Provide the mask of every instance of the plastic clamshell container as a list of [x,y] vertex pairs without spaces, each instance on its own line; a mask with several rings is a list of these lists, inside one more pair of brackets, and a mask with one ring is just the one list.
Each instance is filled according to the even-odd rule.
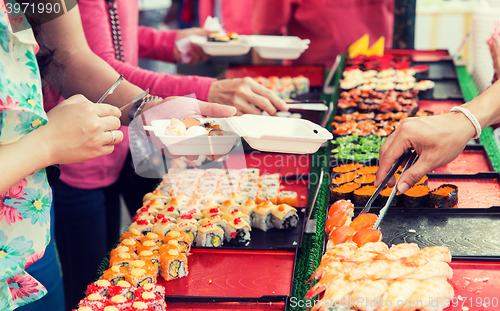
[[195,44],[200,46],[206,54],[213,56],[221,56],[242,55],[247,54],[252,47],[242,40],[238,42],[208,42],[206,37],[198,36],[194,36],[190,41]]
[[244,39],[255,49],[255,50],[262,58],[273,59],[297,59],[309,46],[310,40],[306,39],[302,41],[299,37],[291,36],[271,36],[251,35]]
[[237,116],[239,117],[201,119],[202,122],[213,119],[228,134],[224,136],[214,136],[202,135],[193,137],[179,136],[165,136],[165,130],[172,120],[154,120],[151,127],[145,126],[146,131],[151,129],[173,155],[223,155],[229,152],[238,138],[243,137],[255,150],[284,153],[305,154],[316,152],[325,141],[332,139],[332,134],[324,128],[310,121],[301,119],[278,118],[269,116],[249,115]]

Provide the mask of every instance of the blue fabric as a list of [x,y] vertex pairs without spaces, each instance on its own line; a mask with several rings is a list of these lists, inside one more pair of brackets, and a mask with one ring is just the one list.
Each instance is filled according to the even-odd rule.
[[55,234],[62,267],[64,287],[66,302],[66,310],[72,310],[83,297],[87,286],[98,278],[97,269],[102,260],[107,253],[105,193],[103,189],[86,190],[74,188],[58,180],[53,186],[54,194],[55,226]]
[[48,292],[44,297],[39,300],[16,309],[20,311],[43,310],[60,311],[64,311],[64,295],[63,284],[59,260],[56,248],[56,243],[54,235],[54,209],[52,205],[51,212],[51,240],[46,249],[43,257],[25,269],[29,274],[42,283],[46,288]]

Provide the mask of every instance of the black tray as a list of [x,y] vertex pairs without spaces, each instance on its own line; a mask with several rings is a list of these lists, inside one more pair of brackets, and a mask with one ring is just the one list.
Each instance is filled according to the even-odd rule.
[[433,89],[429,91],[421,92],[418,94],[419,99],[428,100],[465,100],[459,84],[458,80],[454,79],[449,80],[442,80],[434,81],[435,85]]
[[[297,212],[299,219],[297,227],[289,230],[279,229],[274,228],[265,232],[256,228],[252,228],[251,235],[251,240],[248,245],[238,244],[232,244],[224,241],[224,243],[219,249],[267,250],[293,250],[301,247],[302,243],[305,216],[302,208],[297,208]],[[209,247],[200,247],[196,246],[193,248],[214,249]]]
[[[496,206],[488,209],[405,209],[393,208],[389,209],[380,226],[384,242],[389,245],[401,243],[417,243],[421,249],[427,246],[440,245],[447,246],[450,250],[452,255],[465,260],[467,256],[500,256],[500,229],[500,207]],[[378,214],[378,208],[370,211]]]
[[419,80],[433,80],[433,81],[445,79],[457,79],[458,77],[455,65],[452,60],[441,60],[443,61],[431,62],[414,62],[413,66],[427,65],[429,69],[428,71],[417,73],[416,76]]

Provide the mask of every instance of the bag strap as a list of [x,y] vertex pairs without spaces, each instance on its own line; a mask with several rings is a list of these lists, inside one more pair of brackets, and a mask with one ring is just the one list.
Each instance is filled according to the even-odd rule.
[[115,57],[117,60],[124,61],[124,54],[122,40],[120,25],[118,15],[116,1],[114,0],[107,0],[108,8],[109,13],[110,17],[111,28],[115,53]]

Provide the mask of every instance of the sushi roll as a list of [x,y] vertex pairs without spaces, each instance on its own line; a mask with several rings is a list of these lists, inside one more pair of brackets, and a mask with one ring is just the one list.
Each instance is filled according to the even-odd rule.
[[128,267],[128,265],[130,261],[135,259],[135,253],[134,253],[120,252],[122,253],[118,253],[114,256],[110,257],[109,264],[110,269],[113,266]]
[[163,278],[168,281],[171,280],[184,277],[188,275],[188,263],[186,255],[178,252],[178,251],[171,249],[161,255],[160,268],[160,273]]
[[201,220],[204,217],[200,210],[196,208],[195,208],[185,211],[182,212],[181,218],[186,215],[187,215],[196,220],[197,221]]
[[429,197],[430,190],[427,186],[423,185],[416,185],[407,190],[402,196],[403,196],[403,200],[405,207],[413,208],[422,207],[427,207],[427,205]]
[[186,248],[186,253],[189,253],[192,244],[191,240],[189,236],[186,232],[180,231],[171,231],[166,235],[164,240],[164,244],[169,244],[167,243],[171,240],[176,240],[181,246],[185,246]]
[[248,199],[237,208],[241,211],[241,212],[247,215],[250,219],[250,223],[251,223],[253,216],[254,211],[257,205],[254,201],[253,199]]
[[237,243],[246,244],[250,242],[251,238],[251,227],[244,221],[240,218],[236,218],[227,223],[225,235],[226,240],[230,243]]
[[133,239],[139,241],[142,237],[143,235],[136,229],[132,229],[134,230],[130,230],[122,234],[120,238],[120,242],[121,242],[125,239]]
[[364,166],[363,165],[359,163],[352,163],[350,164],[346,164],[335,167],[331,170],[335,173],[345,173],[355,171],[360,168]]
[[104,279],[102,280],[98,280],[87,286],[86,295],[94,294],[95,293],[99,294],[103,296],[107,296],[109,288],[114,285],[109,281]]
[[151,240],[145,240],[143,243],[137,246],[137,251],[136,249],[137,254],[141,253],[143,251],[159,252],[159,245],[153,241]]
[[143,213],[142,212],[137,214],[132,218],[133,223],[139,220],[147,220],[152,223],[154,223],[157,213],[149,213],[151,212]]
[[202,226],[209,224],[213,224],[219,227],[224,231],[227,225],[227,221],[220,215],[214,214],[209,217],[202,219],[199,224]]
[[109,289],[108,294],[109,297],[113,297],[119,295],[127,298],[131,300],[133,300],[134,296],[134,291],[135,293],[136,288],[132,286],[129,282],[123,280],[121,281],[120,281],[114,286]]
[[165,287],[160,285],[149,283],[147,284],[145,284],[142,288],[143,290],[156,293],[158,295],[164,299],[165,293]]
[[111,251],[110,256],[111,257],[113,257],[119,254],[120,253],[128,253],[131,255],[135,255],[135,252],[133,248],[122,245],[118,245],[116,248]]
[[353,199],[353,193],[356,189],[360,188],[360,185],[355,183],[346,183],[338,187],[335,187],[331,188],[330,193],[330,197],[331,201],[346,200]]
[[214,208],[205,209],[201,212],[203,217],[206,218],[207,218],[213,215],[223,215],[224,213],[221,209],[217,207],[212,207]]
[[353,194],[354,198],[354,204],[355,206],[364,207],[370,198],[375,192],[377,188],[378,187],[376,187],[372,185],[367,185],[362,187],[355,190],[354,190]]
[[374,183],[376,174],[363,174],[365,175],[361,175],[354,179],[354,182],[359,184],[363,186],[366,185],[371,185]]
[[157,278],[156,271],[152,271],[140,268],[135,268],[131,270],[126,274],[125,275],[125,280],[134,286],[139,287],[137,286],[142,286],[147,283],[155,283],[157,282]]
[[134,251],[135,252],[137,248],[137,246],[141,244],[139,241],[132,239],[125,239],[117,246],[125,246]]
[[153,230],[153,224],[151,221],[143,219],[144,220],[137,220],[137,221],[132,223],[129,227],[129,231],[133,230],[131,229],[135,229],[138,231],[143,235],[145,235],[149,232],[152,232]]
[[[385,206],[392,191],[394,187],[385,187],[380,193],[375,203],[376,206]],[[390,206],[392,207],[396,206],[400,206],[402,203],[402,197],[401,193],[397,191]]]
[[129,266],[129,270],[136,269],[142,269],[146,270],[150,272],[155,272],[157,271],[157,267],[155,265],[152,261],[148,259],[143,257],[142,259],[138,259],[130,262]]
[[241,211],[237,209],[227,213],[226,213],[221,217],[228,222],[236,218],[240,218],[248,224],[251,225],[251,221],[249,216],[241,212]]
[[[163,217],[159,219],[158,218],[153,228],[153,232],[160,234],[164,236],[165,235],[172,230],[177,224],[173,221],[175,220],[170,218],[164,217]],[[158,214],[161,215],[163,214]]]
[[213,247],[218,247],[222,246],[224,238],[224,231],[218,226],[210,223],[200,227],[198,230],[198,234],[196,238],[196,246]]
[[160,296],[154,292],[148,291],[142,288],[140,288],[135,291],[134,303],[138,302],[142,302],[153,308],[156,311],[162,311],[166,310],[166,303],[164,297]]
[[430,206],[434,206],[436,208],[449,208],[456,207],[458,202],[458,187],[454,185],[450,184],[443,184],[431,192],[429,195]]
[[167,197],[157,197],[144,202],[143,201],[143,206],[146,207],[153,208],[159,210],[164,209],[167,203],[164,202],[169,202],[171,199]]
[[121,310],[128,310],[132,305],[133,304],[133,300],[127,297],[120,295],[116,295],[111,297],[110,296],[110,301],[117,307]]
[[263,187],[258,193],[256,199],[256,203],[259,204],[268,201],[272,202],[273,204],[277,204],[279,195],[277,194],[279,193],[278,190],[268,190],[266,191]]
[[266,231],[274,227],[271,218],[272,214],[272,210],[277,206],[267,200],[266,202],[257,205],[254,210],[252,221],[252,227],[260,229]]
[[139,253],[138,254],[138,260],[141,260],[146,262],[149,261],[156,267],[156,272],[159,272],[159,268],[160,254],[159,249],[158,252],[153,252],[148,250],[144,250]]
[[238,209],[239,205],[239,204],[234,201],[235,200],[230,199],[225,201],[221,204],[220,208],[224,213],[228,213],[234,210]]
[[164,217],[171,218],[175,219],[179,217],[179,215],[180,215],[178,210],[177,207],[171,206],[160,211],[157,215],[157,218],[159,215],[163,215]]
[[304,94],[309,93],[310,89],[310,82],[308,78],[303,76],[304,75],[297,75],[299,76],[293,78],[293,83],[295,87],[297,95],[301,95]]
[[198,226],[199,226],[198,222],[194,219],[189,219],[185,218],[183,219],[179,218],[178,220],[177,218],[177,224],[174,228],[174,231],[184,232],[188,234],[190,240],[190,244],[192,244],[196,238]]
[[112,267],[104,271],[101,277],[99,278],[102,280],[107,280],[113,284],[114,285],[115,285],[120,281],[121,281],[125,280],[125,274],[129,271],[125,268],[120,266],[112,266]]
[[164,237],[162,234],[158,234],[153,232],[149,232],[149,233],[141,238],[140,242],[143,243],[146,241],[152,241],[157,244],[161,245],[163,242]]
[[271,220],[275,228],[282,229],[288,229],[296,227],[298,223],[299,218],[297,214],[297,210],[289,205],[287,204],[281,204],[273,208],[271,212],[272,216],[271,215]]
[[78,305],[80,307],[88,307],[92,310],[101,310],[105,307],[108,300],[106,297],[101,295],[97,293],[93,293],[95,294],[91,294],[80,301]]
[[160,248],[160,255],[165,252],[169,250],[169,249],[173,249],[179,252],[183,253],[187,253],[187,247],[185,244],[181,245],[179,243],[177,240],[171,240],[166,244],[162,245]]
[[332,185],[335,185],[333,186],[338,187],[346,183],[349,183],[354,181],[354,180],[358,175],[358,173],[354,171],[355,172],[351,172],[340,174],[335,174],[333,178],[332,179]]

